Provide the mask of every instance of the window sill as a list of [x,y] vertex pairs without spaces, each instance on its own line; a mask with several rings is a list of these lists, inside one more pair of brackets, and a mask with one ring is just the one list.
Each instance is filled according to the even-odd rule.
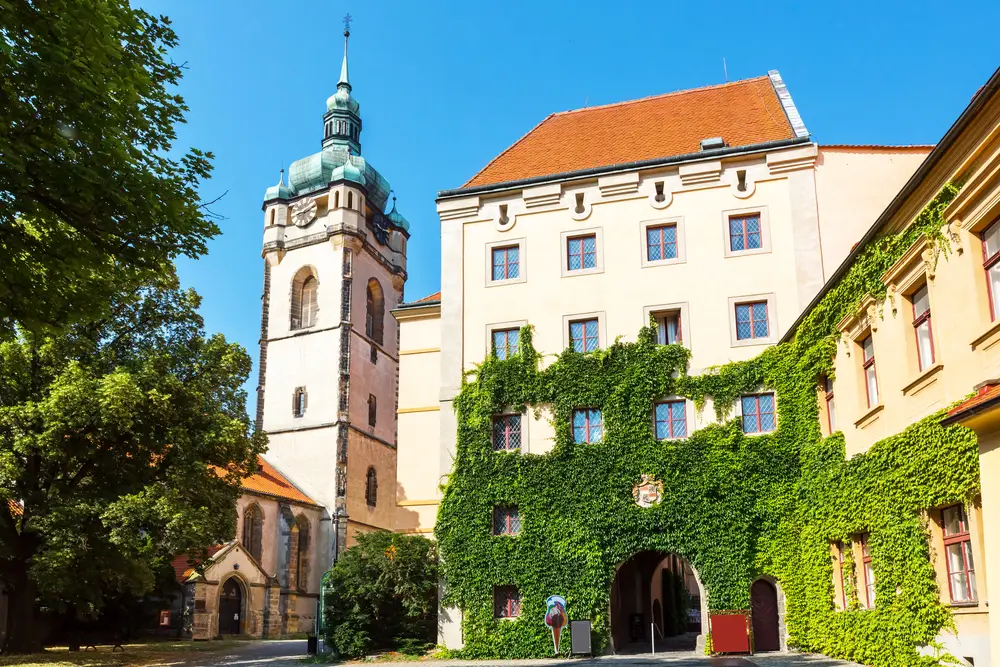
[[921,372],[911,381],[907,385],[903,387],[902,392],[904,396],[911,396],[917,394],[937,380],[937,376],[943,368],[943,364],[939,362],[932,365],[925,370]]
[[493,287],[517,284],[521,284],[526,282],[526,277],[515,278],[498,280],[488,280],[485,287]]
[[961,615],[979,613],[988,613],[987,609],[981,607],[979,602],[956,602],[947,604],[947,607],[952,610],[952,613]]
[[739,340],[738,339],[731,342],[731,347],[737,347],[760,346],[772,345],[776,343],[776,339],[773,337],[769,337],[765,338],[752,338]]
[[764,254],[768,254],[772,252],[770,248],[760,248],[762,249],[741,250],[733,251],[728,249],[725,253],[725,259]]
[[996,321],[990,322],[987,328],[978,336],[970,342],[970,346],[973,351],[980,350],[987,350],[1000,342],[1000,317]]
[[652,268],[686,263],[686,258],[671,258],[673,259],[657,260],[643,260],[642,263],[641,268]]
[[858,430],[866,428],[876,422],[884,409],[884,405],[882,403],[878,403],[861,416],[858,420],[853,423]]
[[604,267],[602,266],[591,268],[570,270],[572,269],[564,269],[562,273],[563,278],[604,273]]

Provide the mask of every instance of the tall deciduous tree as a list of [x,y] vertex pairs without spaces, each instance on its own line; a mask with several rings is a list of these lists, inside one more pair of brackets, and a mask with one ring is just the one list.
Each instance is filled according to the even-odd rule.
[[71,606],[81,613],[98,610],[104,597],[122,592],[141,594],[152,586],[155,566],[176,553],[194,553],[234,537],[240,478],[253,470],[266,437],[252,433],[242,388],[252,364],[244,349],[218,335],[205,337],[194,292],[179,290],[173,276],[113,296],[106,319],[74,325],[58,335],[44,335],[21,329],[12,339],[0,344],[0,575],[9,593],[7,652],[22,652],[35,648],[33,628],[37,605],[58,608]]
[[176,160],[169,157],[175,128],[188,108],[172,88],[181,78],[182,67],[168,59],[167,52],[177,40],[168,20],[131,7],[127,0],[0,0],[0,268],[0,328],[10,332],[16,321],[29,329],[82,321],[105,311],[111,296],[122,282],[158,275],[180,254],[198,256],[218,229],[200,205],[196,188],[209,173],[211,155],[194,150]]

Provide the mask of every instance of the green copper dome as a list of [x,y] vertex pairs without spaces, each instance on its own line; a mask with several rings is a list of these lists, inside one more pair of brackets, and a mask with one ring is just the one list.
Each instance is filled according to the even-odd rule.
[[346,160],[347,153],[346,149],[327,149],[296,161],[291,164],[289,171],[289,185],[296,194],[302,194],[320,189],[329,184],[334,170]]
[[351,94],[350,87],[341,85],[335,94],[329,97],[327,101],[327,111],[342,110],[355,114],[359,114],[359,103]]
[[264,198],[264,202],[276,199],[290,199],[293,195],[292,191],[284,183],[283,178],[284,170],[282,169],[278,184],[267,188]]
[[394,226],[402,229],[407,232],[409,232],[409,223],[397,210],[395,197],[393,197],[393,206],[391,210],[386,216],[390,224]]

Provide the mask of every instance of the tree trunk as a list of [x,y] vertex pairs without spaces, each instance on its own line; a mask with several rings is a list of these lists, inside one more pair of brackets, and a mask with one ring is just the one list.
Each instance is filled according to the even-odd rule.
[[4,571],[4,576],[8,594],[8,602],[6,635],[3,648],[3,654],[31,653],[41,650],[41,644],[37,635],[36,623],[36,585],[29,577],[26,566],[16,565]]

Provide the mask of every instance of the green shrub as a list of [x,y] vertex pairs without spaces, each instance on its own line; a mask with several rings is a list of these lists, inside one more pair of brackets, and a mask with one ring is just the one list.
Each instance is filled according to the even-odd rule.
[[432,541],[422,537],[378,531],[357,536],[358,544],[346,551],[330,571],[326,585],[324,618],[327,645],[342,658],[359,658],[371,650],[401,648],[413,651],[418,646],[432,645],[436,637],[438,572],[436,547]]

